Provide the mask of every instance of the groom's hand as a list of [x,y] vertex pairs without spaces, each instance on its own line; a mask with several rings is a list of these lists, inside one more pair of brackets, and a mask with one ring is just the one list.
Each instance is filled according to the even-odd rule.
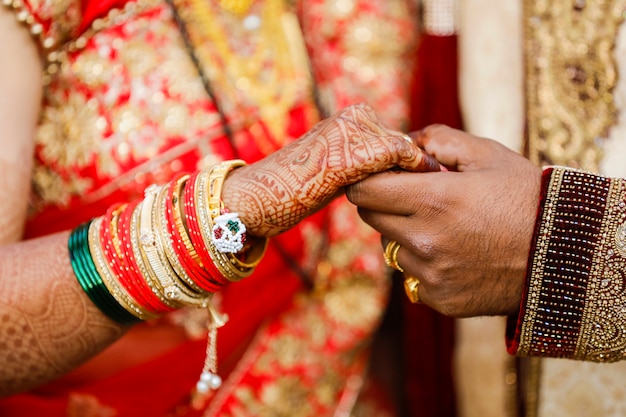
[[398,263],[407,273],[419,279],[419,296],[421,301],[447,315],[458,317],[482,315],[507,315],[516,313],[521,297],[540,190],[541,170],[526,159],[495,142],[443,126],[431,126],[412,135],[416,143],[437,159],[448,171],[423,173],[387,172],[372,176],[348,188],[348,199],[358,206],[361,217],[384,235],[384,241],[393,240],[399,242]]

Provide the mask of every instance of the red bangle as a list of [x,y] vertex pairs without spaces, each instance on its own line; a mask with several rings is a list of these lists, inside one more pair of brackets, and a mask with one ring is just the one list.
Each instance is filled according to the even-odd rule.
[[[136,286],[131,284],[131,277],[126,273],[125,262],[122,253],[122,248],[124,244],[119,232],[120,224],[120,217],[128,205],[114,205],[109,208],[104,216],[100,225],[100,234],[103,251],[106,260],[119,283],[134,300],[143,307],[148,309],[154,313],[154,309],[138,290]],[[119,248],[119,252],[115,249]]]
[[137,208],[141,200],[136,200],[128,205],[128,206],[120,216],[119,225],[119,233],[121,245],[121,256],[124,261],[125,269],[127,273],[127,285],[134,287],[133,291],[137,292],[146,304],[146,308],[150,309],[156,314],[163,314],[175,309],[168,305],[162,300],[158,296],[148,283],[147,271],[142,271],[133,252],[131,235],[132,231],[131,225],[133,214]]
[[105,259],[114,275],[119,283],[126,291],[133,300],[144,308],[148,307],[147,303],[141,296],[132,286],[128,285],[128,279],[124,271],[123,265],[123,260],[116,249],[122,245],[122,242],[118,240],[117,228],[119,223],[119,218],[120,214],[127,206],[123,204],[117,204],[109,207],[100,224],[100,243]]
[[185,214],[185,218],[190,239],[205,269],[209,274],[212,283],[221,286],[228,284],[229,282],[221,273],[217,268],[208,251],[200,230],[197,214],[195,207],[195,189],[199,171],[191,175],[184,188]]
[[[222,286],[212,281],[210,273],[204,268],[199,257],[192,244],[188,234],[184,227],[183,219],[180,210],[182,203],[182,190],[188,180],[189,175],[183,175],[174,179],[167,195],[166,214],[166,224],[168,232],[172,239],[172,247],[179,262],[195,285],[201,289],[206,291],[213,292],[219,291]],[[187,240],[186,244],[183,235],[183,232]]]

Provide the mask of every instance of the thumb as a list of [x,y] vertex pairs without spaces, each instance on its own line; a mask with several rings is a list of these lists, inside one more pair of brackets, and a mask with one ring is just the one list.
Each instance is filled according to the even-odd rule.
[[481,138],[460,130],[454,129],[444,125],[430,125],[423,129],[409,134],[417,145],[436,158],[439,162],[450,170],[457,171],[469,171],[483,169],[494,165],[498,160],[497,154],[499,154],[503,146],[492,140]]

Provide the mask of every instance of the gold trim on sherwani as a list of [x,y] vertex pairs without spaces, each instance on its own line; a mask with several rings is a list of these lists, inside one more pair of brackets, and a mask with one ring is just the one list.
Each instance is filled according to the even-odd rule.
[[558,357],[597,362],[612,362],[626,359],[626,253],[622,250],[626,244],[626,181],[566,168],[551,167],[544,170],[541,201],[529,264],[528,284],[516,330],[519,345],[514,342],[512,352],[522,356],[539,356]]
[[617,68],[613,54],[618,31],[623,20],[626,0],[601,0],[564,2],[545,0],[528,0],[524,5],[525,68],[527,109],[528,155],[531,160],[539,165],[558,165],[569,166],[597,172],[602,156],[602,138],[607,138],[609,128],[615,124],[617,113],[612,94],[617,81]]

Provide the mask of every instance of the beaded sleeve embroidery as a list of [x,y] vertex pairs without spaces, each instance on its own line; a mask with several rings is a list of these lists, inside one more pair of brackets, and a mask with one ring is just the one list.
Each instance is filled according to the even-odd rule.
[[527,274],[527,287],[517,325],[509,323],[509,351],[520,356],[543,356],[602,362],[622,361],[626,355],[626,293],[624,289],[624,273],[626,269],[626,181],[559,167],[544,170],[541,199]]

